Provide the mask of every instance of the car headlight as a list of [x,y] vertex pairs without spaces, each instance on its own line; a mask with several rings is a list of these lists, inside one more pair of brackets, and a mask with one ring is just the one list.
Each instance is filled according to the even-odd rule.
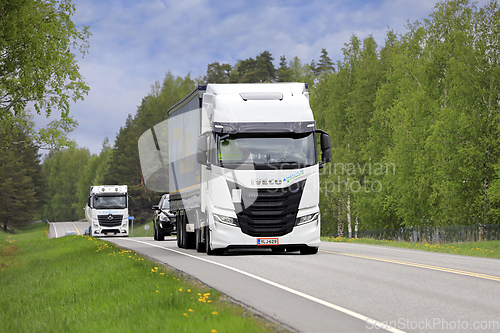
[[319,212],[317,212],[312,214],[306,215],[296,219],[295,226],[297,226],[309,223],[315,221],[317,221],[319,216]]
[[215,214],[213,214],[215,222],[217,222],[227,224],[229,225],[238,227],[239,226],[238,222],[236,218],[226,216]]
[[168,216],[164,215],[161,215],[159,219],[160,221],[164,222],[169,221],[169,220]]

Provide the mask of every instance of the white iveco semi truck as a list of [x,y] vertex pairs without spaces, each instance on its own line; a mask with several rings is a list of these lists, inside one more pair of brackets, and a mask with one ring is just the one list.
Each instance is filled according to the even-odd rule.
[[127,185],[100,185],[90,187],[90,194],[85,210],[86,219],[90,225],[89,231],[89,235],[94,237],[115,236],[129,237],[129,214],[128,210],[129,206],[129,199]]
[[302,83],[212,84],[200,86],[168,110],[168,156],[170,208],[177,216],[178,246],[182,248],[195,248],[200,252],[205,250],[208,254],[222,254],[225,250],[252,247],[265,247],[277,252],[299,251],[303,254],[316,254],[320,243],[319,170],[324,163],[331,161],[330,138],[326,132],[317,129],[309,103],[308,85]]

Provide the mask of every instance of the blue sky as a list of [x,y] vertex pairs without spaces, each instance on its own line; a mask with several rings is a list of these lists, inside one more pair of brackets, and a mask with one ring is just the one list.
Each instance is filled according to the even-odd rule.
[[[273,55],[276,68],[280,57],[284,54],[289,62],[297,55],[304,64],[318,59],[324,47],[334,62],[342,59],[342,47],[353,34],[362,39],[372,34],[379,45],[383,45],[388,30],[405,33],[407,21],[413,22],[428,17],[437,1],[431,0],[392,0],[368,1],[354,0],[348,1],[308,0],[234,0],[230,1],[172,0],[73,0],[77,10],[72,20],[79,26],[90,26],[91,33],[89,53],[83,58],[77,56],[81,72],[91,89],[85,100],[72,105],[70,114],[79,122],[79,126],[69,136],[81,147],[87,147],[94,155],[100,152],[103,140],[108,137],[112,146],[120,127],[124,126],[128,114],[134,115],[143,98],[150,92],[152,84],[163,79],[168,70],[177,76],[184,76],[190,73],[193,78],[205,75],[207,65],[216,61],[233,65],[238,61],[253,57],[267,50]],[[479,7],[484,6],[488,0],[479,0]],[[37,124],[44,124],[44,119],[36,117]]]

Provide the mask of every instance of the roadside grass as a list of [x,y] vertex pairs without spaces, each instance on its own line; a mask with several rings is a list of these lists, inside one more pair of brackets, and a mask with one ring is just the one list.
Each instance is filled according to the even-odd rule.
[[352,243],[389,246],[401,248],[421,250],[443,253],[482,257],[500,259],[500,241],[483,241],[470,243],[448,244],[435,244],[411,242],[402,242],[386,240],[377,240],[370,238],[363,238],[329,237],[321,237],[321,241]]
[[145,259],[133,252],[119,248],[102,240],[86,236],[67,236],[55,239],[47,239],[48,226],[39,224],[21,233],[11,234],[0,232],[1,265],[0,282],[0,332],[215,332],[267,332],[284,331],[278,325],[259,319],[248,311],[228,301],[224,295],[199,283],[184,278],[174,271]]
[[[152,220],[142,225],[134,225],[133,232],[131,226],[129,232],[131,236],[132,237],[149,237],[153,238],[154,233],[153,222]],[[145,224],[149,226],[149,230],[146,231],[144,228]]]

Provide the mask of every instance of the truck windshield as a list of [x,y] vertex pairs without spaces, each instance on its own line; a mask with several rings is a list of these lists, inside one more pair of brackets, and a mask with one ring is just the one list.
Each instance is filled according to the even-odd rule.
[[258,169],[290,169],[301,168],[316,164],[315,142],[313,133],[303,133],[301,134],[277,134],[273,135],[251,134],[234,134],[236,135],[223,134],[219,136],[217,141],[218,163],[220,166],[228,168],[251,167]]
[[127,207],[127,202],[125,194],[120,196],[94,196],[93,199],[93,207],[97,209],[123,209]]

